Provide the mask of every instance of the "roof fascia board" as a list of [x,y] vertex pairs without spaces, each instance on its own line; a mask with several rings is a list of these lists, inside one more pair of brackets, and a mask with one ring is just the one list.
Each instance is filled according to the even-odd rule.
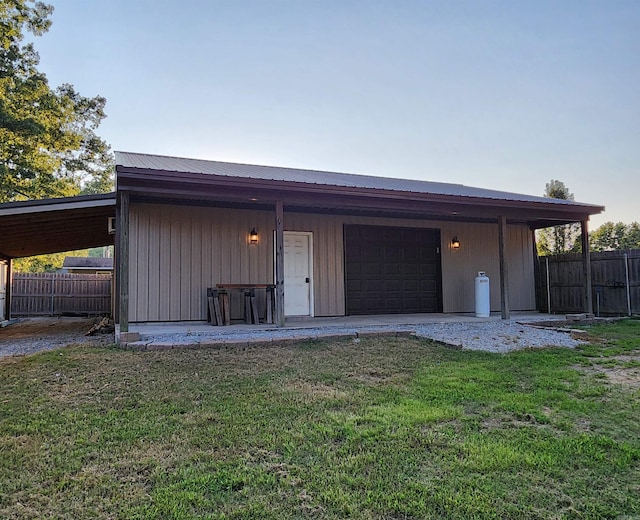
[[[484,203],[490,204],[509,203],[540,205],[566,206],[571,208],[580,207],[587,209],[605,210],[603,206],[559,199],[550,199],[554,202],[547,202],[543,200],[524,200],[504,198],[480,197],[469,195],[461,195],[399,190],[330,184],[289,181],[248,177],[235,177],[227,175],[218,175],[207,173],[198,173],[157,170],[119,166],[117,169],[119,178],[132,180],[140,182],[143,178],[157,182],[175,182],[179,180],[181,184],[188,183],[211,186],[232,186],[236,188],[263,188],[272,189],[276,186],[280,189],[288,189],[292,191],[307,191],[317,193],[351,192],[371,196],[378,196],[382,194],[389,198],[399,198],[404,199],[410,197],[441,199],[452,199],[470,200],[473,204]],[[119,183],[118,189],[126,189],[126,183]]]
[[111,198],[88,201],[63,202],[57,203],[47,202],[40,205],[18,206],[19,207],[0,208],[0,217],[5,216],[28,214],[52,212],[90,208],[115,206],[115,197]]
[[[494,206],[463,206],[451,204],[409,200],[399,206],[398,201],[366,199],[355,197],[344,197],[336,203],[336,197],[322,201],[312,194],[306,193],[304,198],[300,196],[285,198],[285,210],[290,211],[300,211],[322,213],[332,213],[382,215],[401,215],[405,217],[438,220],[495,222],[499,214],[505,216],[510,223],[526,223],[534,226],[532,221],[541,220],[550,221],[556,224],[570,222],[578,222],[588,217],[585,213],[554,212],[554,208],[544,211],[515,207],[498,209]],[[144,195],[134,196],[131,202],[167,204],[186,204],[193,199],[198,205],[264,211],[272,209],[272,203],[266,203],[264,198],[252,203],[246,196],[236,193],[226,194],[222,197],[208,198],[200,191],[167,194],[165,190],[155,187],[145,187]]]
[[[449,205],[498,207],[503,208],[534,209],[538,211],[555,211],[585,215],[600,213],[605,207],[576,203],[541,202],[494,199],[466,196],[394,191],[377,189],[303,183],[284,181],[244,178],[174,172],[155,172],[149,174],[148,170],[136,171],[141,169],[126,168],[119,172],[118,190],[136,191],[136,188],[157,193],[166,193],[187,192],[184,187],[189,184],[214,188],[232,187],[236,190],[241,189],[261,190],[294,193],[324,194],[334,197],[338,195],[351,195],[363,198],[380,198],[405,202],[409,200],[424,202],[441,202]],[[165,183],[169,186],[164,188],[157,183]],[[146,185],[149,181],[156,186]],[[200,196],[206,195],[198,190]],[[127,183],[126,179],[134,182]],[[141,178],[140,173],[145,175]]]

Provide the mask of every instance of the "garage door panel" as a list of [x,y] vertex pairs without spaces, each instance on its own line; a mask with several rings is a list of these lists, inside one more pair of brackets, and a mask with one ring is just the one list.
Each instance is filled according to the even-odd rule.
[[[412,264],[406,263],[401,267],[403,267],[402,271],[405,276],[412,276],[416,277],[420,275],[420,266],[416,264]],[[413,259],[411,260],[406,260],[405,258],[405,262],[416,262],[418,261]]]
[[402,293],[403,289],[403,281],[399,279],[387,279],[384,283],[384,292],[389,293],[395,292]]
[[345,265],[347,310],[348,314],[413,313],[422,312],[438,312],[442,309],[439,248],[440,240],[440,230],[365,226],[345,226]]
[[421,289],[421,284],[419,280],[403,280],[402,282],[402,286],[403,292],[408,293],[419,293]]
[[436,293],[437,291],[437,285],[435,281],[428,280],[424,280],[420,282],[419,287],[419,291],[423,293]]
[[397,275],[400,273],[400,269],[398,263],[391,263],[385,262],[383,267],[383,271],[385,275],[390,276]]

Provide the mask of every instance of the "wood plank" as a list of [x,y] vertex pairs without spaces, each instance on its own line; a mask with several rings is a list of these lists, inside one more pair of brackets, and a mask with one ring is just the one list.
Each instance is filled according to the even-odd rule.
[[207,316],[207,321],[212,323],[217,326],[221,326],[224,324],[222,318],[219,299],[218,293],[217,289],[207,288],[208,311]]
[[275,298],[275,304],[276,326],[283,327],[285,323],[284,306],[284,233],[283,210],[283,204],[282,200],[277,200],[275,205],[276,213],[276,260],[275,273],[276,277]]
[[226,326],[230,325],[231,321],[230,317],[230,313],[229,294],[225,291],[220,291],[219,296],[221,303],[222,318]]
[[259,317],[255,293],[255,289],[251,289],[250,292],[250,299],[252,318],[252,323],[257,324],[260,322]]
[[217,295],[217,290],[214,295],[214,299],[213,303],[214,307],[214,314],[216,321],[216,325],[220,326],[224,325],[221,312],[219,299]]

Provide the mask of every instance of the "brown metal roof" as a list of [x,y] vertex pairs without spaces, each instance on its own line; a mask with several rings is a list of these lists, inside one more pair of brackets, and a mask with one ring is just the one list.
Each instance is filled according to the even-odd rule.
[[286,210],[293,211],[355,212],[361,214],[472,221],[495,221],[498,215],[504,216],[511,222],[522,222],[536,228],[588,219],[589,215],[602,212],[605,207],[569,201],[469,187],[463,185],[276,167],[251,165],[123,152],[116,152],[117,190],[127,191],[137,198],[183,199],[192,203],[199,200],[211,203],[259,207],[267,207],[277,200],[282,200]]
[[199,174],[217,176],[302,183],[314,185],[345,187],[451,196],[481,198],[509,201],[540,202],[561,205],[595,207],[593,205],[558,199],[472,187],[459,184],[392,178],[280,167],[252,165],[214,161],[124,152],[115,152],[117,165],[123,168]]
[[16,202],[0,204],[0,256],[7,258],[16,258],[57,252],[61,252],[113,244],[115,236],[108,234],[108,217],[115,217],[116,198],[114,193]]

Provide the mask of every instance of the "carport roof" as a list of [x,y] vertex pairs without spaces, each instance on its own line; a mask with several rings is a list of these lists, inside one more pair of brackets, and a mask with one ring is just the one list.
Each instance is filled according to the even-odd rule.
[[116,205],[116,193],[13,202],[0,205],[0,257],[15,258],[58,252],[60,252],[114,244],[114,236],[108,233],[108,217],[115,217]]

